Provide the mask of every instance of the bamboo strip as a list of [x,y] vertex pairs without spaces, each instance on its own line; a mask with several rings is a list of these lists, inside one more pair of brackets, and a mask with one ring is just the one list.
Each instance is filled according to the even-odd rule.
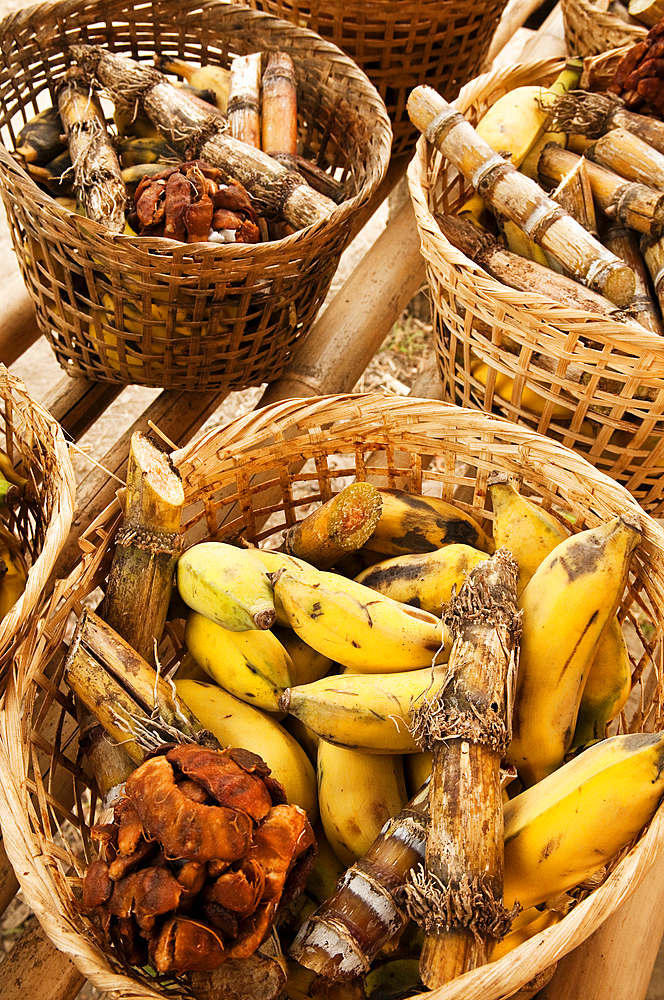
[[478,193],[501,214],[519,224],[530,237],[557,260],[576,278],[602,294],[621,307],[627,305],[634,293],[634,275],[626,264],[607,250],[551,199],[546,196],[537,183],[522,174],[489,146],[463,116],[429,87],[417,87],[411,93],[408,103],[411,120],[470,182]]

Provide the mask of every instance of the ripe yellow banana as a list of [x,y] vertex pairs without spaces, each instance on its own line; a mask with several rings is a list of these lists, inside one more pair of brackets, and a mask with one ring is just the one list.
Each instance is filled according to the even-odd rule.
[[401,756],[375,754],[344,748],[321,740],[318,748],[317,771],[319,814],[327,839],[339,860],[347,866],[351,865],[366,853],[385,823],[393,816],[399,813],[408,800]]
[[304,723],[293,715],[285,715],[281,721],[284,728],[295,738],[307,755],[315,767],[317,762],[318,746],[320,742],[320,737]]
[[581,59],[571,59],[549,88],[534,85],[515,88],[503,96],[490,107],[477,124],[476,129],[482,138],[514,166],[519,167],[532,148],[545,132],[550,121],[552,105],[555,98],[578,84],[582,67]]
[[442,616],[443,606],[449,603],[453,587],[460,588],[469,570],[487,558],[487,553],[468,545],[460,543],[451,543],[431,552],[397,556],[379,562],[361,572],[354,580],[396,601],[422,609],[438,616]]
[[490,958],[492,962],[498,960],[541,931],[557,923],[565,914],[560,910],[546,908],[541,911],[534,906],[519,913],[513,922],[509,933],[502,940],[498,940],[492,951]]
[[[547,400],[545,396],[532,389],[528,385],[524,385],[521,392],[519,405],[521,409],[537,416],[542,416]],[[493,383],[493,393],[509,404],[513,402],[514,380],[504,372],[496,371]],[[491,371],[487,363],[483,361],[480,357],[474,356],[471,360],[470,370],[472,375],[482,386],[486,387]],[[551,414],[552,418],[559,421],[571,421],[574,414],[574,401],[570,399],[570,408],[555,402]]]
[[590,668],[581,699],[571,749],[579,747],[596,740],[605,738],[607,726],[623,710],[631,691],[631,664],[624,635],[618,620],[614,616],[602,637]]
[[316,682],[288,689],[281,698],[281,708],[302,721],[321,738],[339,746],[376,753],[394,754],[418,752],[419,748],[407,728],[414,705],[432,682],[439,684],[446,669],[444,665],[433,670],[429,668],[394,673],[378,674],[347,673],[328,676]]
[[300,637],[314,649],[344,666],[367,672],[399,671],[428,666],[449,656],[450,644],[447,631],[436,616],[398,603],[358,583],[331,572],[315,570],[303,571],[281,570],[270,577],[276,600],[280,602],[288,623]]
[[269,630],[251,629],[241,632],[229,630],[193,610],[188,616],[185,628],[185,644],[197,662],[216,683],[247,703],[268,711],[278,711],[280,694],[295,682],[292,662],[289,655],[276,637]]
[[211,90],[214,94],[217,108],[225,114],[227,110],[228,99],[230,94],[230,70],[217,65],[197,66],[176,58],[162,57],[158,60],[158,67],[165,73],[173,73],[181,77],[193,87],[203,90]]
[[231,631],[243,631],[249,629],[268,629],[274,624],[276,616],[272,591],[263,565],[253,554],[252,550],[238,548],[227,543],[211,541],[195,544],[181,555],[176,566],[177,587],[182,600],[190,607]]
[[247,704],[215,684],[176,678],[174,682],[177,693],[202,725],[211,731],[222,746],[243,747],[259,754],[271,769],[272,776],[283,784],[289,803],[298,805],[306,811],[311,823],[315,822],[318,814],[316,778],[314,767],[295,739],[278,723],[258,709]]
[[64,131],[58,107],[52,106],[40,112],[26,123],[17,134],[15,152],[27,163],[33,163],[39,165],[46,165],[67,148],[66,143],[63,137]]
[[318,904],[324,903],[334,890],[338,881],[346,873],[347,865],[339,860],[325,834],[320,818],[314,829],[318,851],[311,873],[307,881],[306,890],[308,894],[314,897]]
[[435,497],[408,493],[402,490],[381,488],[379,492],[382,500],[381,516],[373,533],[363,547],[389,556],[429,552],[451,542],[461,542],[489,553],[493,552],[493,544],[476,520],[459,506]]
[[304,684],[320,679],[328,674],[333,665],[333,660],[316,651],[299,637],[291,628],[275,625],[271,630],[290,656],[292,664],[292,686]]
[[538,567],[560,542],[569,536],[569,532],[560,520],[521,494],[505,473],[496,471],[490,474],[486,482],[494,513],[493,537],[496,548],[503,546],[509,549],[518,564],[518,593],[520,594]]
[[654,815],[664,792],[664,733],[615,736],[594,744],[544,779],[509,801],[504,807],[504,903],[509,909],[517,900],[524,909],[538,905],[574,887],[604,866],[639,833]]
[[538,782],[562,764],[573,737],[581,696],[600,639],[615,613],[624,590],[632,552],[640,541],[640,531],[636,516],[622,515],[598,526],[575,534],[561,542],[542,562],[520,596],[523,620],[511,743],[507,755],[508,762],[516,767],[525,786]]
[[7,614],[16,603],[24,592],[27,581],[28,571],[25,560],[15,539],[16,544],[8,544],[3,533],[0,537],[0,559],[7,569],[0,577],[0,620]]
[[433,755],[432,751],[421,751],[416,753],[408,754],[403,757],[405,779],[408,792],[411,797],[417,794],[420,789],[431,773]]
[[[277,573],[281,568],[295,570],[301,569],[307,571],[313,568],[310,564],[296,557],[274,550],[256,548],[250,550],[261,562],[268,573]],[[276,616],[276,624],[291,631],[289,623],[279,600],[273,592]]]

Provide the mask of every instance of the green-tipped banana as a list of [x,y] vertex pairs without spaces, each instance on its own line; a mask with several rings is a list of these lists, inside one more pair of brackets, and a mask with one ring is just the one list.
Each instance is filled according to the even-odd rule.
[[540,904],[576,886],[604,866],[637,835],[652,818],[664,794],[664,733],[615,736],[595,744],[535,785],[508,802],[504,808],[504,903],[508,908],[518,901],[524,909]]
[[401,755],[383,755],[342,748],[321,739],[318,749],[317,770],[319,814],[327,839],[341,862],[350,866],[366,853],[386,822],[401,811],[408,799],[404,778],[403,761]]
[[306,811],[311,823],[315,822],[318,815],[316,777],[314,768],[304,751],[290,734],[277,722],[258,709],[246,704],[215,684],[189,679],[176,679],[174,683],[178,695],[204,727],[210,730],[222,746],[240,746],[258,753],[271,769],[272,776],[284,786],[289,803],[298,805]]
[[439,684],[446,669],[445,665],[433,669],[425,668],[418,670],[381,674],[349,673],[328,676],[316,682],[288,689],[281,698],[281,708],[299,719],[321,738],[342,747],[384,754],[416,753],[419,749],[408,728],[413,708],[432,683]]
[[631,664],[625,639],[618,620],[615,616],[603,635],[592,663],[581,698],[572,747],[579,747],[596,740],[605,738],[608,724],[623,710],[631,691]]
[[453,587],[460,588],[469,570],[487,558],[487,553],[471,546],[460,543],[452,543],[431,552],[398,556],[379,562],[363,571],[356,577],[356,581],[394,600],[425,610],[438,616],[442,614],[443,608],[450,600]]
[[250,629],[268,629],[274,624],[276,617],[273,594],[263,565],[253,554],[253,550],[241,549],[226,543],[210,541],[194,545],[180,556],[176,569],[177,588],[182,599],[188,607],[231,631],[244,631]]
[[198,612],[191,611],[188,617],[185,629],[185,644],[197,663],[221,686],[242,700],[264,710],[277,711],[279,707],[279,698],[285,689],[295,682],[291,658],[277,638],[269,630],[251,629],[241,632],[228,630]]
[[493,471],[487,481],[487,487],[492,503],[494,514],[493,537],[496,548],[504,546],[511,551],[518,564],[518,593],[520,594],[540,564],[560,542],[569,536],[569,532],[557,518],[519,493],[505,473]]
[[450,643],[441,621],[436,616],[400,604],[360,584],[333,573],[313,569],[307,572],[284,570],[271,576],[275,598],[280,604],[288,623],[303,640],[320,653],[343,665],[359,671],[385,673],[429,666],[449,656]]
[[624,515],[569,537],[559,544],[540,565],[520,596],[523,620],[516,694],[513,715],[513,735],[506,759],[516,767],[525,786],[539,781],[561,765],[571,745],[582,693],[599,641],[617,609],[625,587],[631,556],[641,537],[636,517]]
[[451,543],[463,543],[490,553],[494,550],[493,544],[476,520],[459,506],[435,497],[408,493],[399,489],[378,489],[382,500],[381,516],[373,533],[365,544],[365,548],[389,555],[399,555],[429,552]]

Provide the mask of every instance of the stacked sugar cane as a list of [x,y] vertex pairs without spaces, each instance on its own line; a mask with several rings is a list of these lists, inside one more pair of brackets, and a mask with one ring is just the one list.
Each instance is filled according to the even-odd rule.
[[[636,321],[647,330],[662,333],[661,265],[664,228],[664,125],[651,113],[657,108],[645,98],[652,92],[657,60],[642,54],[643,64],[631,53],[624,58],[607,93],[595,94],[579,90],[580,65],[575,79],[568,65],[551,87],[523,87],[497,101],[475,127],[427,86],[414,89],[409,100],[410,118],[474,187],[476,193],[452,216],[437,215],[437,222],[447,239],[497,279],[514,288],[543,295],[556,302],[620,321]],[[664,23],[651,30],[651,53],[657,54]],[[640,112],[628,110],[630,86],[634,105],[639,89]]]
[[[80,212],[115,233],[166,237],[193,244],[201,241],[255,243],[280,238],[328,216],[344,195],[340,185],[321,169],[298,154],[297,83],[292,59],[283,51],[236,56],[229,69],[218,66],[196,66],[176,58],[159,57],[158,66],[150,66],[95,46],[73,47],[74,64],[63,76],[56,106],[39,113],[19,131],[15,154],[32,178],[67,209]],[[113,121],[107,121],[98,98],[100,93],[114,101]]]

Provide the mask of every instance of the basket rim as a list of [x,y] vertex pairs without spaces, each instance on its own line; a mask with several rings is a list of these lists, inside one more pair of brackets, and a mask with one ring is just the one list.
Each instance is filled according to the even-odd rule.
[[[515,294],[513,289],[492,277],[479,265],[451,244],[440,230],[429,207],[431,155],[442,156],[429,142],[424,134],[417,141],[415,154],[407,166],[407,177],[418,229],[422,242],[422,252],[429,267],[436,268],[436,253],[440,253],[447,262],[463,271],[473,273],[477,282],[495,299]],[[556,312],[564,313],[566,326],[574,323],[585,324],[592,320],[593,335],[598,336],[600,330],[605,331],[628,354],[652,354],[664,367],[664,342],[660,336],[630,321],[623,323],[604,317],[595,317],[586,311],[565,306],[543,294],[519,291],[519,301],[534,308],[546,306],[552,326],[556,324]],[[521,80],[540,81],[564,68],[565,61],[555,57],[537,61],[512,63],[481,75],[463,87],[452,105],[464,115],[477,99],[483,96],[489,91],[516,79],[510,90],[521,84]],[[649,370],[644,369],[643,376],[647,381]]]
[[[266,252],[266,248],[274,246],[287,247],[342,223],[366,202],[384,178],[390,162],[393,137],[392,127],[384,101],[367,75],[344,51],[306,27],[301,27],[269,13],[227,0],[200,0],[200,2],[189,2],[185,14],[212,11],[222,7],[232,14],[245,17],[259,26],[261,21],[282,28],[287,34],[316,42],[317,52],[324,52],[350,69],[374,105],[377,118],[373,128],[379,139],[375,159],[376,175],[366,179],[356,194],[337,205],[329,215],[281,239],[258,244],[220,244],[205,242],[187,245],[188,253],[193,259],[203,253],[214,261],[235,256],[255,256]],[[46,210],[61,222],[64,218],[75,232],[114,246],[131,247],[139,251],[157,250],[162,259],[167,260],[169,252],[182,243],[163,237],[145,237],[111,233],[103,226],[60,205],[37,185],[34,180],[12,156],[10,152],[0,140],[0,161],[18,171],[42,210]],[[103,21],[104,0],[44,0],[5,15],[0,21],[0,39],[13,24],[30,23],[41,14],[61,9],[63,18],[79,11],[98,8]]]

